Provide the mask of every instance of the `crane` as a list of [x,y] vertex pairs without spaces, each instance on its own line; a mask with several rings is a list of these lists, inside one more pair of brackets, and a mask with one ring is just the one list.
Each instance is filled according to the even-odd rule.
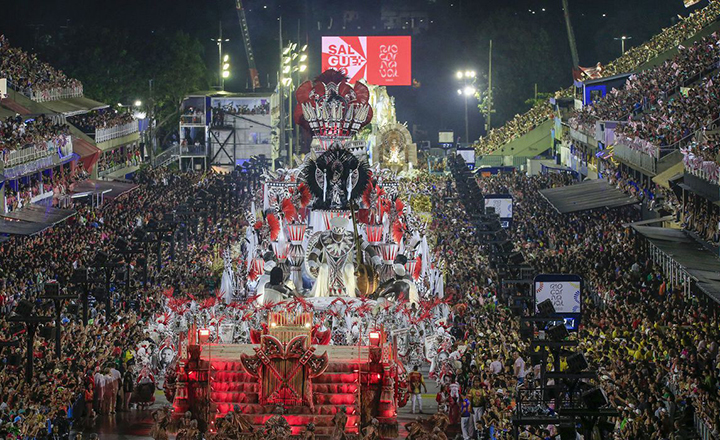
[[248,61],[249,72],[253,91],[261,87],[258,72],[256,66],[253,52],[250,37],[249,30],[245,13],[241,0],[236,0],[236,9],[242,32],[242,36]]

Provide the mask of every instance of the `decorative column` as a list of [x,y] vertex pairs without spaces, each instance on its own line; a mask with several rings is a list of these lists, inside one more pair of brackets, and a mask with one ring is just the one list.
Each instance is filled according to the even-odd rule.
[[283,241],[272,241],[272,247],[273,251],[278,261],[278,265],[283,271],[284,275],[284,279],[287,279],[289,277],[289,273],[287,261],[290,245],[290,243]]
[[288,261],[290,269],[290,278],[294,284],[298,293],[302,292],[302,280],[301,271],[304,260],[304,250],[302,245],[307,227],[308,226],[304,223],[293,222],[288,224],[288,234],[290,241],[288,256]]
[[393,266],[396,255],[397,256],[399,249],[399,245],[395,243],[384,243],[381,247],[383,262],[383,269],[381,272],[381,283],[393,277]]

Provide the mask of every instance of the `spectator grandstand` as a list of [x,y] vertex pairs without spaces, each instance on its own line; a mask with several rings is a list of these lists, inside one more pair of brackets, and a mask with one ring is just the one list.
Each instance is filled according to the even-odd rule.
[[68,77],[61,71],[54,68],[48,64],[39,60],[35,54],[30,54],[18,48],[11,47],[8,40],[4,35],[0,35],[0,77],[7,78],[10,86],[34,100],[39,102],[72,97],[78,97],[83,95],[83,86],[78,80]]
[[[602,77],[606,77],[621,73],[632,72],[662,53],[678,47],[680,43],[692,37],[699,31],[716,20],[720,14],[720,2],[712,0],[709,5],[663,31],[644,44],[631,48],[616,60],[603,67],[601,73]],[[551,107],[547,104],[541,104],[532,108],[527,112],[514,118],[503,126],[492,130],[488,134],[477,141],[474,146],[478,155],[489,154],[511,140],[523,136],[545,121],[552,117]],[[688,53],[688,61],[695,55],[701,63],[706,63],[713,54],[707,54],[704,50]],[[565,96],[571,96],[571,92],[567,89],[556,92],[556,97]],[[694,69],[690,69],[683,77],[692,78],[691,73]],[[658,84],[657,87],[664,87],[664,84]],[[701,64],[698,69],[702,68],[705,64]]]

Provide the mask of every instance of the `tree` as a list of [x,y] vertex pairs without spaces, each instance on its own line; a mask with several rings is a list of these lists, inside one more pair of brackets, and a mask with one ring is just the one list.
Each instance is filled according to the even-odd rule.
[[50,45],[41,49],[54,66],[61,67],[70,76],[78,79],[83,83],[85,96],[113,105],[117,102],[127,104],[139,99],[146,104],[150,102],[149,80],[153,80],[152,100],[155,105],[155,114],[158,121],[173,122],[173,115],[178,114],[180,100],[190,92],[208,89],[208,73],[202,57],[203,49],[198,40],[181,31],[170,31],[160,30],[147,33],[140,33],[108,28],[94,28],[90,26],[78,29],[60,41],[51,41]]
[[[534,87],[537,83],[543,90],[556,90],[567,86],[571,81],[571,65],[567,42],[561,17],[540,18],[535,15],[521,14],[509,9],[502,9],[488,15],[478,26],[474,44],[476,53],[487,54],[489,39],[493,39],[493,104],[496,114],[493,118],[493,126],[497,126],[512,118],[516,114],[528,110],[533,104],[527,100],[534,97]],[[486,93],[487,83],[486,73],[478,85],[481,93]]]

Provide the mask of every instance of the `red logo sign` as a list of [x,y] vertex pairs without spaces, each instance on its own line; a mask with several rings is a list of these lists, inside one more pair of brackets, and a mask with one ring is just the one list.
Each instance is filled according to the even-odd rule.
[[322,37],[322,71],[332,68],[344,72],[350,79],[351,83],[364,78],[369,84],[378,85],[399,85],[408,86],[412,84],[411,60],[411,36],[384,36],[374,37]]

